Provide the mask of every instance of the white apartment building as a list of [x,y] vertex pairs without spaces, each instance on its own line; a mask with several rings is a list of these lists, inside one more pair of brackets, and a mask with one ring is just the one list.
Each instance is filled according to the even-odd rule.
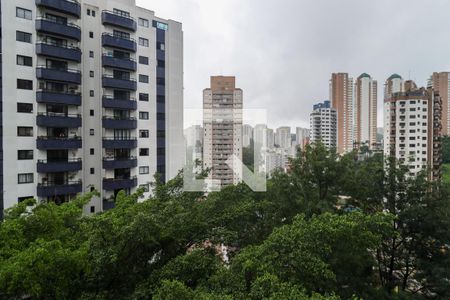
[[442,129],[441,118],[441,97],[431,88],[426,89],[422,88],[418,89],[413,81],[403,82],[399,76],[391,76],[387,81],[385,86],[384,117],[384,151],[386,157],[394,157],[401,163],[405,165],[409,168],[410,175],[415,176],[421,171],[428,170],[430,179],[435,179],[440,178],[441,152],[441,133]]
[[204,132],[202,126],[198,125],[194,125],[184,130],[185,134],[186,146],[186,151],[188,155],[192,155],[190,157],[194,163],[197,159],[198,160],[202,161],[203,143],[203,138]]
[[299,127],[296,127],[296,137],[295,144],[301,147],[302,148],[307,144],[310,136],[310,133],[308,129]]
[[321,142],[329,149],[336,149],[337,145],[337,114],[335,109],[331,107],[330,101],[323,101],[325,102],[314,105],[313,111],[310,115],[310,140],[312,144],[319,142]]
[[289,127],[280,127],[276,129],[275,138],[275,144],[278,145],[279,148],[285,149],[290,148],[292,143],[291,132],[291,128]]
[[355,93],[354,100],[355,98],[354,113],[354,142],[356,147],[364,145],[368,146],[371,149],[376,147],[377,139],[377,81],[373,79],[366,73],[364,73],[359,76],[355,82]]
[[204,124],[203,155],[203,164],[206,169],[210,169],[209,178],[212,186],[217,184],[221,187],[229,185],[237,184],[242,181],[242,166],[234,158],[231,162],[231,166],[226,162],[231,158],[236,157],[242,162],[242,151],[243,93],[241,89],[236,88],[235,77],[229,76],[213,76],[211,79],[210,88],[203,90],[203,120]]
[[251,142],[253,139],[253,128],[251,125],[245,124],[244,126],[243,124],[243,129],[242,134],[243,132],[242,141],[242,146],[245,147],[250,147],[251,143]]
[[95,213],[111,207],[115,195],[122,189],[130,193],[143,186],[148,197],[149,183],[153,181],[153,176],[157,171],[165,181],[176,175],[184,164],[183,115],[183,38],[182,25],[175,21],[158,18],[152,11],[136,6],[135,0],[1,0],[2,48],[2,99],[2,165],[0,211],[30,197],[60,203],[73,199],[77,194],[97,190],[102,195],[93,199],[85,208],[85,213]]

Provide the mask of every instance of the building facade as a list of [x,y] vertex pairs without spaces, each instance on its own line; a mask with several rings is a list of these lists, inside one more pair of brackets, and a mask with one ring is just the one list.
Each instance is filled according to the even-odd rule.
[[[385,93],[386,97],[384,101],[384,149],[385,157],[394,157],[400,163],[408,167],[411,176],[415,176],[420,172],[424,171],[428,172],[430,179],[435,180],[441,178],[441,165],[442,161],[441,152],[441,142],[442,126],[441,121],[442,107],[441,105],[442,101],[438,93],[431,88],[417,88],[414,82],[408,81],[404,83],[395,78],[396,82],[392,95],[389,90]],[[393,85],[389,78],[386,84],[386,88],[390,90]]]
[[353,79],[346,73],[333,73],[330,82],[330,98],[332,107],[336,110],[337,116],[337,151],[342,154],[353,150],[354,139],[354,127],[353,129],[354,120],[353,85]]
[[291,132],[291,128],[289,127],[283,126],[285,127],[280,127],[276,129],[275,138],[275,144],[278,145],[279,148],[286,149],[290,148],[292,143]]
[[302,149],[308,144],[309,140],[310,132],[308,129],[299,127],[296,127],[296,139],[295,144],[301,148]]
[[212,76],[211,81],[210,88],[204,90],[203,95],[203,113],[204,129],[203,162],[205,168],[210,169],[209,178],[214,186],[218,185],[221,187],[239,183],[242,179],[242,166],[233,158],[230,163],[229,159],[235,157],[242,161],[242,151],[243,93],[241,89],[236,88],[235,77],[229,76]]
[[433,88],[437,92],[438,92],[441,98],[442,102],[442,135],[447,136],[450,134],[450,111],[449,107],[450,95],[450,72],[434,72],[430,79],[429,86]]
[[174,177],[183,165],[183,34],[181,23],[156,17],[154,12],[136,6],[135,0],[80,0],[18,0],[1,2],[2,34],[2,53],[2,174],[3,208],[7,208],[26,198],[34,197],[42,201],[66,202],[78,194],[96,189],[102,195],[93,199],[85,208],[85,212],[94,213],[108,208],[118,191],[134,192],[140,185],[147,190],[155,172],[164,180]]
[[242,146],[244,147],[250,147],[251,143],[253,139],[253,128],[251,125],[246,124],[244,125],[243,126]]
[[336,149],[337,145],[337,114],[336,110],[331,105],[330,101],[323,101],[325,102],[314,105],[313,111],[310,115],[310,142],[313,144],[318,142],[322,142],[328,149]]
[[354,141],[355,147],[366,145],[371,149],[376,147],[377,141],[377,81],[372,79],[367,73],[364,73],[359,76],[355,82],[355,94],[354,117]]

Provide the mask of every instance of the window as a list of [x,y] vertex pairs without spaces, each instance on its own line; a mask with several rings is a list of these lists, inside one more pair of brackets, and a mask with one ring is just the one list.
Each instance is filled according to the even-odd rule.
[[157,42],[157,50],[165,51],[165,44],[161,42]]
[[121,10],[114,8],[113,11],[114,14],[125,17],[130,17],[130,13],[126,11]]
[[94,148],[90,148],[90,155],[94,155],[95,153],[95,149]]
[[140,46],[149,47],[149,40],[141,37],[139,37],[139,44]]
[[32,160],[33,158],[33,150],[18,150],[18,160]]
[[29,103],[17,103],[17,112],[20,113],[32,113],[33,111],[33,104]]
[[24,42],[28,43],[32,43],[32,35],[33,34],[20,31],[16,31],[16,41]]
[[149,94],[145,93],[139,93],[139,101],[149,101]]
[[149,76],[145,75],[139,74],[139,82],[144,83],[148,83],[149,81]]
[[95,191],[95,187],[93,186],[90,187],[90,192],[94,192]]
[[160,121],[164,121],[165,119],[165,113],[157,113],[157,120]]
[[33,127],[19,127],[21,126],[17,127],[17,136],[24,137],[32,137],[33,135]]
[[33,173],[25,173],[21,174],[18,174],[18,184],[23,184],[32,183],[34,182],[34,178]]
[[95,206],[91,206],[90,208],[90,212],[93,213],[95,213]]
[[149,148],[140,148],[139,151],[139,156],[149,156]]
[[130,33],[117,30],[113,30],[113,36],[115,37],[129,40],[130,38]]
[[166,31],[168,30],[168,26],[167,24],[156,21],[153,21],[153,26],[157,28],[158,29]]
[[149,167],[147,166],[143,166],[139,167],[139,174],[149,174]]
[[94,58],[94,51],[89,51],[89,56],[90,58]]
[[165,61],[163,60],[157,60],[157,67],[164,68],[165,68]]
[[33,84],[32,80],[17,79],[17,88],[19,89],[32,90],[33,88]]
[[89,9],[87,9],[87,15],[90,16],[91,14],[91,10]]
[[144,112],[140,111],[139,114],[139,119],[144,120],[148,120],[149,118],[149,114],[148,112]]
[[89,37],[92,38],[94,38],[94,34],[91,30],[89,33]]
[[32,11],[30,10],[18,7],[16,7],[16,17],[25,19],[30,20],[32,20]]
[[92,17],[95,17],[96,15],[96,11],[94,10],[92,10]]
[[148,65],[149,63],[149,58],[144,56],[139,56],[139,63],[141,64]]
[[27,56],[17,55],[17,62],[16,60],[17,65],[28,66],[32,66],[32,57]]
[[94,94],[95,96],[94,90],[90,90],[90,97],[94,97]]
[[94,110],[91,109],[90,112],[90,116],[94,116]]
[[165,78],[158,77],[156,81],[157,81],[157,85],[165,86]]
[[148,138],[149,136],[149,130],[139,130],[139,137],[142,138]]
[[90,77],[93,78],[94,76],[94,71],[90,71]]
[[149,20],[143,18],[139,18],[138,21],[139,26],[146,27],[148,28],[149,26]]
[[94,136],[95,131],[93,130],[95,129],[90,129],[90,135],[93,136]]
[[90,174],[95,174],[95,168],[90,168]]
[[35,197],[31,196],[27,196],[23,197],[19,197],[18,200],[19,204],[20,203],[24,201],[29,199],[33,199]]

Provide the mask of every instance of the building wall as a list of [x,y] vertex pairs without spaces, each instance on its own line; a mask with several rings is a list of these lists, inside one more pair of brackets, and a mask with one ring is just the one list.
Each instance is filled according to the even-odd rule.
[[354,137],[353,134],[353,121],[354,115],[353,110],[354,106],[353,99],[353,79],[349,77],[347,73],[333,73],[330,82],[330,98],[332,103],[332,107],[336,109],[337,115],[337,151],[340,153],[344,153],[352,150]]
[[438,92],[442,100],[442,133],[444,136],[448,136],[450,132],[450,111],[449,107],[450,95],[449,72],[436,72],[432,74],[431,81],[432,86],[435,91]]
[[377,117],[377,82],[368,75],[367,74],[363,74],[355,81],[355,122],[354,126],[355,136],[355,142],[359,145],[365,144],[371,147],[376,143]]

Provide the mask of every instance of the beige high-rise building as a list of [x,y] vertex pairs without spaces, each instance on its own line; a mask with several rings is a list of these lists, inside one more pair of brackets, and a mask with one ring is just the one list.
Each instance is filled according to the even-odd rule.
[[450,79],[449,72],[436,72],[432,74],[429,85],[440,95],[442,102],[442,135],[447,136],[450,134],[450,111],[449,107],[450,95],[450,86],[449,81]]
[[242,161],[242,122],[243,93],[241,89],[235,87],[235,77],[231,76],[213,76],[210,83],[211,87],[204,90],[203,95],[204,144],[203,157],[204,167],[210,169],[209,179],[218,182],[212,182],[213,186],[218,183],[221,187],[239,183],[242,179],[242,167],[237,163],[235,159],[230,160],[230,158],[236,157]]
[[371,148],[376,145],[377,139],[377,81],[372,79],[367,73],[364,73],[359,76],[355,82],[355,95],[354,118],[354,142],[356,146],[360,146],[365,145]]
[[338,153],[343,153],[351,151],[353,148],[354,135],[353,134],[353,79],[347,75],[349,73],[333,73],[330,82],[330,97],[333,109],[336,109],[337,115],[337,149]]

